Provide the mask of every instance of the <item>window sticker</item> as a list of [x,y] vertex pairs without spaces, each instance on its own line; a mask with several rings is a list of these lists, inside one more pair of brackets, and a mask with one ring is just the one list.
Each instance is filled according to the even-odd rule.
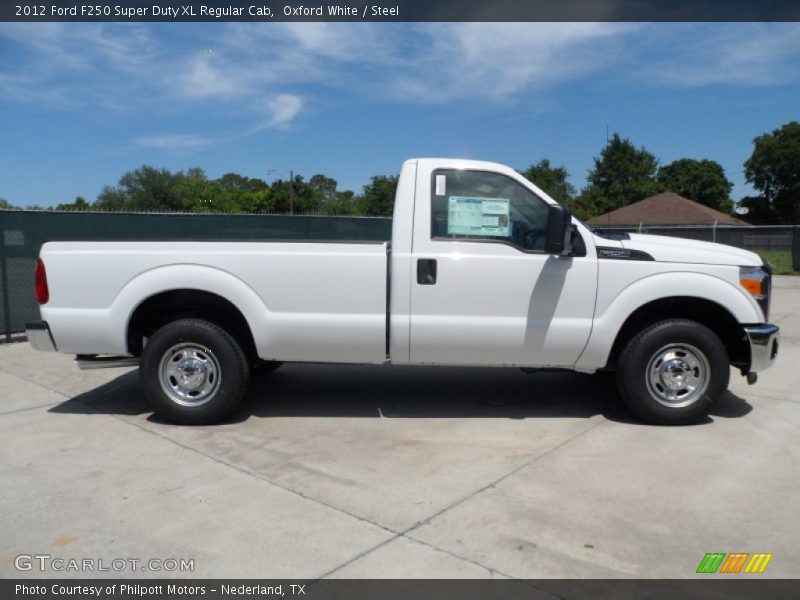
[[435,195],[440,196],[444,196],[446,193],[446,175],[436,175],[435,182]]
[[471,235],[501,237],[510,237],[510,203],[509,199],[497,198],[450,196],[448,204],[448,217],[447,234],[452,235]]

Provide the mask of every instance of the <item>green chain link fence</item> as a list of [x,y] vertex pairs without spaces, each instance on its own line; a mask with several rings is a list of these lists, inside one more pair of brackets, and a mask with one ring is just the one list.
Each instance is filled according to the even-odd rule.
[[103,213],[18,211],[0,210],[0,334],[10,339],[11,333],[23,331],[25,322],[39,319],[38,306],[35,299],[34,282],[35,262],[43,242],[52,241],[93,240],[273,240],[342,241],[389,241],[391,236],[391,219],[372,217],[218,214]]

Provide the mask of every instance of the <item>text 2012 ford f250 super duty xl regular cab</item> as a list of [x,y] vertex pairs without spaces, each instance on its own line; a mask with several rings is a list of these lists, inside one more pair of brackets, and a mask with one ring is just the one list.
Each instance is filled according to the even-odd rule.
[[656,423],[679,424],[700,420],[727,388],[731,364],[753,383],[757,373],[771,365],[778,352],[778,327],[767,323],[772,273],[756,254],[728,246],[657,236],[636,235],[610,240],[593,233],[546,194],[510,168],[495,163],[445,159],[417,159],[403,163],[395,203],[391,243],[326,243],[259,241],[50,242],[43,245],[35,282],[43,321],[28,324],[27,336],[34,348],[77,354],[80,367],[139,363],[143,387],[156,412],[173,421],[190,425],[214,422],[231,413],[246,391],[251,367],[258,364],[273,368],[283,361],[520,367],[528,369],[615,370],[622,399],[642,418]]

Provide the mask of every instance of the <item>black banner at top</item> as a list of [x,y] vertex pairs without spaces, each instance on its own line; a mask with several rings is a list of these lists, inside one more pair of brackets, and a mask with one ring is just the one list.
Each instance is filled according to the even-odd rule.
[[604,22],[681,21],[800,21],[800,2],[796,0],[339,0],[224,0],[220,1],[166,0],[2,0],[0,4],[0,21],[35,22],[39,21],[110,22],[196,22],[241,21],[264,22],[287,21],[333,21],[462,22],[466,21],[487,22],[523,21],[555,22],[584,21]]

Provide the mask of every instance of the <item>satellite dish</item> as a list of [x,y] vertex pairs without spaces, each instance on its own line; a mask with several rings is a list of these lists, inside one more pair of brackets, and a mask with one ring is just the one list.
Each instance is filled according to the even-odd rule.
[[749,208],[746,206],[737,206],[734,210],[735,213],[739,215],[745,215],[749,213]]

